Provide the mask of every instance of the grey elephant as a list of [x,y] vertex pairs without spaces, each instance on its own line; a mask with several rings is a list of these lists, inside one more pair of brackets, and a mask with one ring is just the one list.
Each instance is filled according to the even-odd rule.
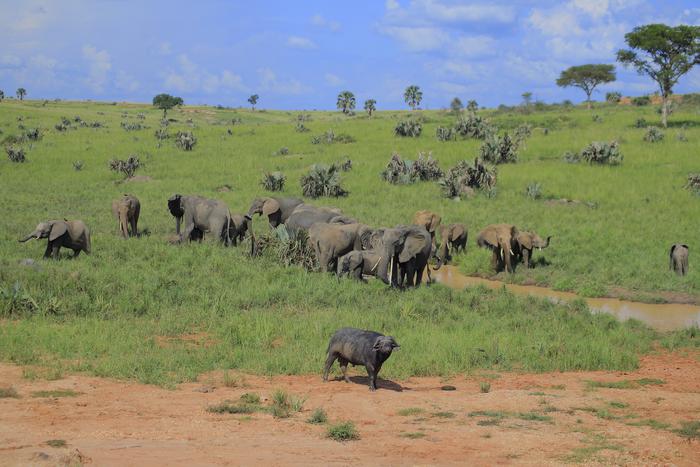
[[90,231],[83,221],[79,220],[68,221],[66,220],[53,220],[38,224],[34,231],[19,241],[25,242],[31,239],[35,239],[48,238],[48,243],[44,254],[44,258],[52,257],[58,260],[60,248],[65,247],[74,250],[74,258],[78,256],[82,250],[87,254],[91,253]]
[[269,225],[273,228],[285,223],[296,207],[304,203],[302,199],[296,198],[261,197],[255,199],[248,210],[248,216],[252,218],[255,214],[268,216]]
[[679,275],[686,275],[688,271],[688,263],[689,249],[688,245],[684,244],[674,244],[671,248],[669,253],[670,265],[670,269],[674,271]]
[[357,223],[351,224],[329,224],[320,222],[312,225],[308,230],[309,241],[314,250],[322,272],[332,271],[336,271],[338,258],[354,250],[361,250],[363,247],[362,239],[368,237],[372,230],[366,225]]
[[[112,202],[112,210],[113,214],[118,221],[120,232],[124,238],[128,238],[130,236],[137,236],[138,234],[137,226],[140,213],[140,202],[135,196],[128,194],[124,194],[122,197]],[[129,226],[131,229],[131,233],[129,233]]]
[[441,223],[441,216],[433,212],[426,210],[420,210],[415,213],[413,219],[412,223],[423,227],[429,232],[434,246],[435,242],[435,236],[439,227]]
[[432,240],[429,232],[423,226],[413,225],[411,226],[398,226],[394,228],[378,229],[373,232],[370,239],[371,246],[381,254],[381,259],[377,267],[377,276],[384,282],[394,287],[404,287],[404,282],[407,287],[421,286],[423,274],[427,272],[429,284],[431,280],[430,273],[426,268],[432,252]]
[[[204,198],[197,196],[185,196],[175,193],[168,201],[168,207],[171,213],[176,219],[176,231],[181,240],[185,239],[192,240],[192,235],[196,228],[203,234],[211,234],[226,246],[230,244],[229,236],[231,219],[229,208],[223,201]],[[180,233],[180,225],[184,218],[185,226],[184,231]]]
[[532,268],[532,253],[534,248],[540,249],[547,248],[550,244],[551,236],[548,236],[544,241],[537,233],[526,231],[519,231],[516,237],[517,246],[514,250],[516,262],[523,262],[526,268]]
[[364,282],[363,276],[376,276],[378,267],[382,257],[380,253],[376,250],[354,250],[344,255],[338,259],[337,274],[339,278],[345,275]]
[[319,207],[307,204],[303,204],[296,207],[285,223],[286,228],[291,232],[304,231],[308,232],[311,226],[316,223],[326,223],[349,224],[357,223],[357,220],[344,215],[340,209],[331,207]]
[[518,230],[516,226],[509,224],[492,224],[483,229],[477,236],[477,244],[479,247],[486,248],[492,251],[492,258],[491,263],[496,272],[505,270],[511,273],[515,271],[515,263],[514,251],[518,248],[517,243]]
[[438,270],[443,264],[447,264],[452,257],[451,254],[453,251],[456,253],[465,251],[468,238],[468,232],[467,227],[463,224],[456,223],[452,224],[439,226],[439,230],[441,240],[440,247],[435,250],[435,255],[437,263],[434,269]]
[[238,242],[243,242],[247,232],[250,231],[252,236],[252,230],[251,225],[252,221],[251,216],[239,214],[231,214],[231,220],[229,228],[229,239],[234,246],[237,246]]

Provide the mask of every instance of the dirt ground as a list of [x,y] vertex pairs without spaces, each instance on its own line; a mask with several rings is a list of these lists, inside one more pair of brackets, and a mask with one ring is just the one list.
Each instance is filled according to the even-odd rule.
[[[321,382],[319,375],[264,377],[218,372],[202,376],[197,383],[184,384],[173,390],[76,374],[52,381],[26,379],[20,366],[0,364],[0,388],[15,388],[18,397],[0,397],[0,465],[396,465],[593,464],[660,465],[697,465],[700,460],[700,440],[673,432],[684,422],[700,421],[700,354],[661,354],[644,357],[639,370],[632,372],[583,372],[528,374],[486,372],[475,375],[450,378],[413,378],[403,381],[380,380],[380,390],[370,394],[364,377],[355,376],[350,384],[339,381]],[[243,393],[258,393],[267,406],[276,388],[307,399],[301,412],[280,420],[265,412],[242,415],[209,413],[207,408],[226,399],[237,401]],[[312,411],[320,406],[327,412],[330,424],[348,420],[354,422],[361,439],[342,443],[326,438],[327,426],[306,423]],[[626,383],[627,388],[591,387],[590,381]],[[69,390],[79,394],[37,394],[37,391]],[[455,390],[442,390],[445,385],[453,385]]]

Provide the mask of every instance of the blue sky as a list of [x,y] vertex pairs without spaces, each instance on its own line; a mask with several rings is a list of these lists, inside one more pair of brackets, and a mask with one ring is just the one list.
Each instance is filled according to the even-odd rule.
[[[359,106],[367,98],[375,98],[379,109],[406,108],[401,95],[408,84],[418,84],[424,92],[423,108],[445,108],[453,96],[488,106],[519,103],[525,90],[544,101],[583,100],[583,92],[558,88],[554,82],[562,68],[583,63],[614,63],[615,51],[624,45],[624,34],[635,26],[653,22],[700,25],[700,6],[696,0],[572,0],[559,2],[543,0],[502,2],[441,0],[269,1],[160,1],[0,0],[0,89],[12,96],[17,87],[26,87],[29,98],[47,98],[148,101],[157,93],[166,92],[183,97],[186,103],[234,106],[245,105],[249,94],[260,94],[260,107],[279,109],[334,109],[337,94],[347,88],[355,93]],[[618,66],[618,82],[606,86],[593,98],[602,99],[605,91],[617,90],[628,96],[654,92],[654,83]],[[678,84],[676,92],[700,92],[700,66],[695,69]]]

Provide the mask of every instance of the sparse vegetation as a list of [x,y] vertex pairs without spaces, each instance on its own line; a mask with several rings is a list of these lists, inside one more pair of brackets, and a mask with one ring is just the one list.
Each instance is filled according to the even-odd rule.
[[260,184],[265,190],[270,191],[282,191],[286,180],[286,176],[282,172],[278,171],[274,171],[272,172],[265,172],[261,181]]
[[497,171],[495,167],[487,167],[479,158],[475,158],[473,165],[464,160],[460,161],[456,166],[449,169],[443,178],[438,181],[444,196],[448,198],[459,198],[463,196],[469,197],[476,190],[488,192],[495,188]]
[[141,163],[137,155],[130,155],[126,160],[114,159],[110,160],[108,163],[110,170],[117,172],[121,172],[125,178],[129,178],[133,177],[137,169],[141,167]]
[[496,129],[490,125],[488,121],[472,112],[471,112],[465,117],[459,118],[455,124],[454,131],[463,138],[471,138],[484,140],[495,133]]
[[311,168],[308,173],[302,176],[300,181],[303,195],[311,198],[326,197],[336,197],[345,196],[349,193],[341,186],[341,180],[340,171],[336,165],[327,166],[319,164],[314,164]]
[[346,421],[330,426],[327,431],[327,437],[333,440],[338,441],[345,441],[356,440],[360,438],[359,434],[352,422]]
[[402,120],[398,122],[394,129],[394,135],[398,136],[407,137],[419,137],[422,131],[422,124],[418,120],[414,119],[409,119],[405,120]]
[[323,408],[316,408],[311,415],[307,420],[308,423],[313,424],[323,424],[327,423],[328,419],[326,412]]
[[696,195],[700,196],[700,173],[690,173],[687,178],[687,182],[685,188],[689,190]]
[[526,196],[534,200],[539,200],[542,196],[542,185],[538,182],[532,182],[527,185],[526,190]]
[[647,142],[653,143],[662,141],[665,135],[660,129],[654,126],[648,127],[643,139]]
[[175,145],[180,149],[187,151],[192,151],[197,142],[197,140],[193,133],[189,131],[178,131],[175,136]]
[[16,163],[22,163],[26,162],[26,155],[25,151],[22,147],[14,146],[5,146],[5,150],[9,160]]
[[39,398],[54,398],[71,397],[75,397],[83,394],[70,389],[58,389],[56,390],[44,390],[40,391],[32,392],[32,397]]
[[19,395],[14,387],[0,387],[0,398],[19,398]]
[[481,382],[480,385],[480,392],[483,393],[489,393],[491,388],[491,384],[488,382]]
[[619,149],[619,145],[617,141],[613,141],[609,143],[605,142],[594,142],[585,147],[580,153],[575,153],[567,152],[564,157],[565,162],[574,163],[584,161],[590,164],[607,165],[618,165],[623,161],[623,156]]
[[486,139],[480,148],[480,158],[487,163],[495,164],[516,163],[518,160],[518,151],[520,146],[521,140],[510,136],[507,132],[502,136],[496,135],[492,135]]

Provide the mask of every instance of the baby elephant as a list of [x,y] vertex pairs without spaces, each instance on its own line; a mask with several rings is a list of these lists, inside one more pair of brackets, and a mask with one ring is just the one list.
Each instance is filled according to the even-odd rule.
[[686,275],[688,271],[688,263],[689,249],[688,245],[682,244],[675,244],[671,247],[669,256],[670,260],[670,269],[674,270],[678,275]]
[[381,259],[381,255],[374,250],[355,250],[339,258],[338,263],[337,273],[340,278],[345,274],[364,282],[363,275],[376,276],[377,267]]
[[[235,247],[238,242],[243,242],[246,234],[250,227],[251,223],[251,218],[247,215],[235,214],[231,214],[231,220],[229,226],[229,236],[230,240]],[[252,235],[252,228],[251,233]]]
[[341,328],[331,337],[328,347],[323,376],[323,381],[328,381],[328,372],[337,358],[345,381],[349,382],[347,374],[347,367],[348,363],[355,365],[364,365],[369,376],[369,390],[376,391],[376,378],[383,364],[389,357],[394,349],[400,347],[393,337],[385,336],[380,333],[352,328]]
[[128,227],[131,227],[131,236],[137,236],[137,225],[140,213],[140,202],[134,195],[125,194],[119,199],[112,201],[112,210],[113,214],[118,221],[120,232],[124,238],[129,238],[129,234]]
[[44,254],[44,258],[52,257],[58,260],[60,247],[64,247],[72,249],[76,258],[83,250],[86,254],[90,254],[91,250],[90,234],[86,225],[80,220],[69,221],[63,220],[54,220],[38,224],[35,230],[24,238],[18,241],[25,242],[32,239],[48,238],[48,243]]

